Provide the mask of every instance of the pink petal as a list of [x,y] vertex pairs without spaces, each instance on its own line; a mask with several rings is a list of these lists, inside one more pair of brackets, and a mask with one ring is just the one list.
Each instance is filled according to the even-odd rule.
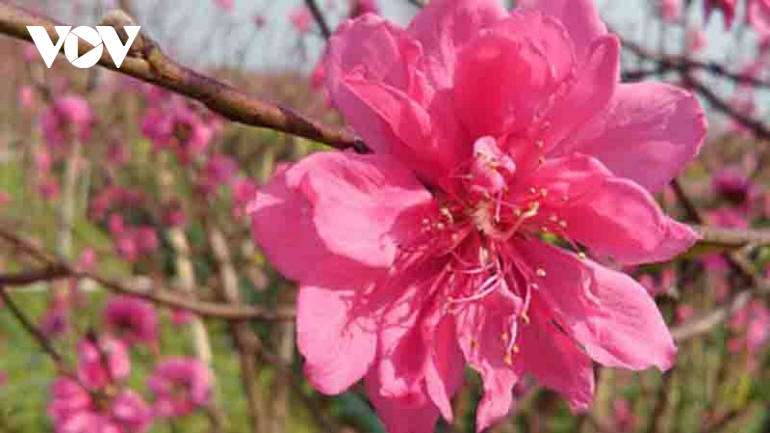
[[[310,273],[320,280],[315,283],[339,288],[338,283],[364,282],[371,281],[379,271],[390,266],[394,258],[400,229],[409,229],[410,222],[417,224],[416,218],[405,218],[403,213],[421,205],[432,204],[431,195],[414,178],[410,172],[386,155],[359,155],[338,152],[315,154],[276,176],[257,196],[252,214],[254,237],[275,267],[287,277],[307,282]],[[312,272],[320,267],[326,272]]]
[[[530,40],[511,37],[495,33],[489,33],[478,37],[466,46],[458,56],[453,93],[454,105],[460,119],[471,137],[498,136],[528,127],[553,90],[555,83],[549,59]],[[495,83],[495,91],[490,93],[483,83]]]
[[332,289],[310,286],[301,286],[299,293],[297,307],[297,342],[300,351],[306,359],[304,371],[308,379],[316,389],[326,394],[334,395],[344,391],[364,376],[374,361],[377,343],[373,321],[367,318],[367,310],[360,311],[355,290]]
[[470,153],[470,147],[460,135],[452,113],[438,104],[446,104],[446,93],[436,94],[427,110],[404,93],[393,87],[355,76],[350,76],[341,81],[335,102],[348,121],[361,136],[361,138],[377,152],[392,155],[414,170],[423,180],[437,184],[443,175],[457,166],[465,153]]
[[533,7],[560,20],[568,30],[572,39],[575,43],[576,52],[578,56],[578,60],[582,62],[595,39],[608,33],[606,27],[602,21],[594,0],[525,0],[520,4],[524,7]]
[[620,67],[620,43],[616,36],[608,35],[595,40],[588,48],[587,56],[585,62],[579,67],[576,80],[567,94],[555,102],[554,106],[548,115],[549,126],[539,138],[543,139],[548,149],[567,150],[558,148],[561,142],[571,136],[573,132],[591,119],[600,114],[610,100],[617,86]]
[[322,241],[331,252],[374,268],[386,269],[392,265],[400,243],[404,241],[403,237],[413,228],[418,234],[421,229],[420,220],[413,211],[433,205],[433,197],[406,167],[387,155],[360,155],[352,153],[329,152],[315,154],[301,163],[312,165],[312,170],[307,171],[301,183],[301,189],[313,205],[313,222]]
[[456,69],[457,56],[461,47],[472,39],[482,30],[489,27],[494,23],[505,18],[508,14],[500,0],[433,0],[419,13],[411,23],[407,31],[415,39],[421,43],[425,51],[425,67],[428,77],[435,88],[440,89],[450,88],[454,82],[454,73]]
[[671,85],[651,82],[647,83],[620,84],[605,111],[586,125],[574,138],[575,150],[597,157],[618,176],[627,177],[653,192],[657,192],[679,173],[686,164],[696,156],[705,138],[707,123],[704,113],[696,98],[691,94]]
[[382,420],[388,433],[424,433],[434,431],[439,412],[429,399],[424,389],[403,397],[387,397],[380,394],[381,385],[377,374],[373,372],[366,376],[365,384],[368,395],[378,414]]
[[[437,327],[430,332],[432,339],[429,359],[426,365],[425,378],[427,392],[430,398],[439,409],[444,418],[451,423],[453,419],[452,407],[450,399],[462,385],[464,378],[465,361],[457,339],[455,321],[451,315],[446,315],[441,320]],[[427,332],[428,328],[424,326],[424,332]]]
[[675,360],[676,348],[665,323],[656,305],[643,287],[627,275],[606,268],[588,259],[582,259],[559,248],[537,241],[522,242],[521,248],[532,265],[540,267],[546,274],[540,285],[539,298],[551,312],[556,320],[585,350],[588,355],[596,361],[606,366],[640,370],[655,366],[662,370],[670,368]]
[[516,8],[510,16],[494,25],[491,31],[514,38],[528,38],[538,50],[544,53],[552,69],[552,74],[556,81],[561,81],[569,77],[574,71],[576,59],[574,45],[566,28],[555,17],[543,15],[540,11],[527,8]]
[[[563,194],[569,199],[556,213],[565,223],[564,230],[572,240],[588,247],[590,252],[603,258],[609,257],[623,264],[636,264],[667,261],[688,250],[700,237],[690,228],[665,215],[649,192],[631,181],[606,174],[606,169],[596,170],[600,164],[595,159],[583,156],[574,156],[549,163],[563,168],[560,177],[571,182],[568,194]],[[561,198],[559,182],[550,179],[541,185]],[[582,189],[582,194],[578,195],[573,193]]]
[[374,14],[366,14],[356,19],[348,21],[341,25],[331,39],[324,59],[326,70],[326,82],[330,93],[334,96],[341,79],[352,74],[392,87],[408,94],[416,83],[415,73],[420,70],[422,47],[409,36],[404,30]]
[[457,331],[463,353],[472,368],[480,373],[483,379],[484,395],[478,407],[476,423],[479,432],[485,429],[508,414],[513,402],[512,389],[523,373],[520,363],[515,362],[510,366],[506,361],[508,356],[502,336],[509,328],[508,321],[514,310],[500,308],[500,300],[491,294],[484,303],[469,304],[459,315],[457,321]]
[[317,267],[326,269],[342,281],[370,271],[368,267],[354,260],[347,259],[334,255],[321,240],[315,227],[312,216],[313,208],[310,202],[298,188],[298,183],[312,165],[303,161],[289,169],[280,171],[256,196],[252,212],[252,229],[255,241],[262,249],[271,263],[277,270],[288,278],[304,281]]
[[[379,363],[377,368],[380,386],[380,394],[387,397],[401,397],[420,390],[428,355],[428,348],[421,332],[419,322],[427,314],[426,299],[429,289],[419,277],[416,282],[402,278],[397,278],[394,283],[381,289],[383,296],[390,297],[379,328]],[[392,293],[396,290],[402,290],[401,294]]]
[[770,36],[770,0],[750,0],[748,3],[748,20],[759,36],[761,40],[767,40]]
[[592,360],[581,351],[575,343],[560,330],[550,322],[548,315],[543,308],[543,312],[537,311],[532,311],[530,324],[524,326],[522,331],[519,357],[523,369],[532,374],[544,385],[565,396],[574,410],[586,410],[593,399],[595,385]]

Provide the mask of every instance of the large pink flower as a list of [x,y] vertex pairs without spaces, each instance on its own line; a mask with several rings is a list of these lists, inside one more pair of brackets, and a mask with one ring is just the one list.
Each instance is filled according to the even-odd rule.
[[635,370],[673,365],[676,350],[663,319],[644,288],[628,276],[599,264],[608,259],[622,266],[670,259],[693,245],[697,234],[663,214],[651,194],[666,185],[698,151],[707,129],[703,113],[694,97],[675,87],[659,83],[618,84],[619,42],[607,33],[591,0],[528,0],[511,14],[494,0],[432,0],[405,31],[372,14],[345,23],[332,39],[326,57],[327,87],[332,101],[375,154],[318,153],[278,173],[257,196],[252,212],[254,236],[278,271],[301,284],[298,302],[298,346],[306,360],[305,372],[313,385],[324,393],[337,394],[364,377],[368,393],[391,433],[431,431],[439,414],[452,420],[451,397],[461,385],[466,363],[483,375],[485,395],[477,412],[477,428],[482,430],[509,412],[513,387],[527,372],[566,397],[575,409],[586,408],[595,392],[592,362]]

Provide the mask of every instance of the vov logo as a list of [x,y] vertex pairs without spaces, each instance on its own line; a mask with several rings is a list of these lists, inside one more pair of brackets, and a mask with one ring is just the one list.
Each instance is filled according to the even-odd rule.
[[[124,26],[128,38],[127,44],[123,44],[115,29],[109,26],[96,26],[96,28],[81,26],[72,29],[72,26],[54,26],[59,38],[55,46],[45,28],[41,26],[26,26],[47,67],[50,69],[63,44],[65,55],[69,62],[76,67],[85,69],[95,66],[102,57],[105,45],[117,68],[121,66],[142,26]],[[88,52],[78,57],[79,38],[95,47]]]

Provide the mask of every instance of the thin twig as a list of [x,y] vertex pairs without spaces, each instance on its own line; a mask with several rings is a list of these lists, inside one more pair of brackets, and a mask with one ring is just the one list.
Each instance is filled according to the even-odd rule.
[[306,5],[313,16],[320,29],[323,36],[327,40],[331,37],[332,33],[329,25],[322,11],[315,0],[305,0]]
[[[116,293],[142,298],[166,307],[184,310],[208,317],[229,320],[249,320],[274,321],[293,320],[296,312],[290,308],[282,308],[268,309],[256,306],[237,306],[199,301],[161,289],[145,290],[117,282],[95,273],[77,270],[75,266],[69,264],[64,261],[52,258],[43,249],[0,227],[0,238],[12,244],[26,254],[44,260],[50,267],[50,280],[67,277],[83,278],[90,279],[100,284],[105,288]],[[34,282],[49,280],[48,278],[41,279],[37,274]],[[20,279],[25,278],[20,273],[14,276]]]
[[22,326],[37,342],[46,353],[50,356],[57,366],[63,373],[66,369],[64,359],[56,350],[48,339],[24,314],[18,307],[7,292],[4,287],[0,286],[0,297],[7,308]]

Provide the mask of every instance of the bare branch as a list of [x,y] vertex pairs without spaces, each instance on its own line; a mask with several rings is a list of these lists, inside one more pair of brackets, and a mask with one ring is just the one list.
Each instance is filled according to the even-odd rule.
[[[218,114],[232,121],[254,126],[266,128],[299,136],[325,144],[338,149],[345,149],[360,146],[352,135],[344,131],[334,129],[304,117],[290,109],[263,101],[216,80],[182,66],[166,56],[155,42],[144,35],[139,36],[119,70],[117,69],[106,50],[99,62],[100,65],[119,73],[133,77],[199,101]],[[57,40],[58,36],[54,27],[62,24],[33,12],[16,7],[3,0],[0,4],[0,33],[29,42],[32,41],[26,26],[43,26],[53,40]],[[80,38],[80,50],[83,54],[93,48]]]

